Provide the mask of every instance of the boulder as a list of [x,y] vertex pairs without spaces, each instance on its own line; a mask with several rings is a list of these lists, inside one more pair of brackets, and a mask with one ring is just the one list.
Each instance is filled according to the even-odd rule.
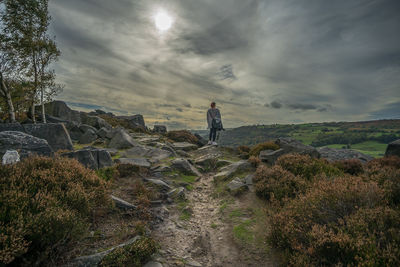
[[49,123],[63,123],[65,124],[69,122],[67,120],[56,117],[46,114],[45,117],[46,115],[46,122]]
[[108,145],[109,148],[122,149],[127,149],[138,145],[139,144],[135,141],[133,139],[124,129],[120,128],[121,129],[117,129],[114,135]]
[[320,158],[320,154],[317,150],[317,149],[311,146],[305,145],[298,141],[294,139],[290,138],[278,138],[275,142],[283,150],[285,154],[290,153],[296,153],[304,155],[306,154],[312,157],[313,158]]
[[81,123],[89,125],[97,129],[105,128],[108,129],[112,129],[112,126],[103,119],[97,116],[90,116],[83,112],[80,113],[81,117]]
[[97,131],[96,134],[101,138],[106,138],[110,130],[104,127],[103,127]]
[[0,133],[0,158],[9,150],[15,150],[19,152],[21,158],[25,158],[33,154],[43,156],[53,156],[53,151],[46,140],[38,138],[28,134],[22,132],[12,131],[5,131]]
[[259,157],[260,160],[269,164],[273,165],[278,158],[283,155],[287,153],[286,152],[284,149],[280,149],[275,151],[273,150],[264,150],[260,152]]
[[165,134],[167,131],[167,127],[163,125],[154,125],[153,132],[161,134]]
[[88,147],[81,150],[65,153],[61,155],[69,158],[73,158],[77,160],[86,167],[95,170],[103,168],[112,166],[113,162],[110,154],[107,150],[103,149],[99,149],[90,147]]
[[97,132],[97,129],[95,127],[85,124],[81,124],[79,127],[80,131],[83,133],[87,132],[88,130],[92,130],[93,132]]
[[[80,113],[77,111],[70,109],[65,102],[61,101],[52,101],[54,102],[46,103],[45,106],[45,111],[48,115],[59,118],[63,120],[69,121],[73,121],[79,123],[81,123]],[[37,107],[38,111],[37,109],[38,114],[42,113],[40,107]]]
[[38,138],[45,139],[53,150],[53,151],[64,150],[73,150],[73,145],[69,134],[66,128],[63,123],[47,123],[45,124],[29,124],[23,125],[25,132],[29,134]]
[[325,147],[321,148],[319,148],[318,151],[321,155],[321,157],[326,159],[329,161],[347,160],[350,159],[357,159],[364,163],[365,163],[373,159],[374,158],[370,156],[354,150],[348,149],[336,149]]
[[82,135],[83,135],[84,131],[83,131],[79,128],[79,124],[75,122],[69,122],[65,124],[68,131],[71,139],[74,140],[79,140]]
[[128,164],[140,167],[149,168],[151,165],[149,161],[147,159],[143,158],[118,158],[120,159],[116,159],[115,162],[121,164]]
[[5,165],[14,164],[20,161],[20,157],[17,151],[15,150],[7,150],[5,154],[3,155],[2,160],[2,165]]
[[171,190],[172,189],[171,186],[170,186],[166,183],[161,180],[157,179],[153,179],[149,178],[150,179],[144,179],[146,183],[147,182],[157,186],[161,188],[161,190],[167,192]]
[[220,172],[215,175],[214,178],[216,180],[224,180],[232,177],[240,173],[254,170],[254,167],[246,160],[242,160],[237,162],[236,162],[221,168]]
[[198,139],[198,143],[200,146],[204,146],[207,145],[208,141],[198,134],[196,133],[194,134]]
[[186,142],[176,142],[172,144],[174,149],[178,150],[191,151],[198,149],[198,147],[197,145]]
[[394,141],[390,143],[387,147],[385,155],[387,157],[392,156],[396,156],[400,157],[400,139],[395,141]]
[[79,143],[82,144],[89,144],[97,140],[98,136],[97,136],[96,132],[91,129],[88,129],[79,139]]
[[64,157],[76,159],[78,161],[87,168],[91,169],[96,170],[98,169],[98,165],[91,152],[92,151],[86,150],[79,150],[77,151],[60,154]]
[[248,186],[239,178],[237,177],[232,180],[232,181],[227,184],[227,188],[230,193],[235,196],[236,196],[242,193],[247,190],[248,190]]
[[143,116],[139,114],[131,116],[117,116],[117,118],[123,119],[127,121],[132,128],[138,127],[142,127],[145,128],[145,122]]
[[9,131],[25,132],[24,128],[23,127],[20,123],[4,123],[0,124],[0,132]]
[[201,175],[199,171],[191,164],[189,162],[187,159],[179,158],[175,159],[171,162],[171,168],[177,170],[186,175],[190,175],[199,176]]

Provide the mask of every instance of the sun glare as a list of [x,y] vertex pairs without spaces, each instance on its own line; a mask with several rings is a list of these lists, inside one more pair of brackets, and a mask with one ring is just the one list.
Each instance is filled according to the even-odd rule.
[[173,21],[172,17],[167,13],[164,11],[158,11],[154,18],[156,28],[160,31],[166,31],[170,29],[172,25]]

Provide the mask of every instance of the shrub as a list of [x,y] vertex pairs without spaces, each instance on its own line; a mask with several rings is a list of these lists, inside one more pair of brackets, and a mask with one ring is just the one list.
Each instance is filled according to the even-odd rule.
[[44,259],[50,257],[51,252],[57,253],[58,248],[71,240],[77,239],[87,227],[94,208],[100,206],[111,205],[107,190],[107,183],[98,177],[95,172],[85,168],[77,160],[62,158],[48,158],[32,157],[14,165],[1,166],[0,171],[0,186],[1,190],[0,199],[0,263],[18,265],[22,260],[26,263],[39,263]]
[[398,265],[400,260],[399,254],[400,244],[400,228],[398,224],[399,212],[386,207],[381,207],[385,204],[383,192],[374,181],[363,181],[361,177],[347,176],[331,180],[323,179],[319,181],[304,195],[299,195],[296,199],[288,200],[282,209],[271,215],[271,231],[269,235],[269,241],[275,246],[287,252],[289,263],[293,265],[316,265],[320,266],[333,265],[344,266],[366,265],[373,266]]
[[155,241],[151,238],[147,237],[143,237],[131,244],[123,247],[118,248],[113,251],[105,257],[103,259],[100,264],[100,266],[128,266],[139,267],[144,265],[151,257],[151,255],[155,253],[157,249],[157,245]]
[[255,156],[258,157],[261,151],[266,150],[274,150],[274,151],[279,149],[280,148],[279,145],[278,145],[273,142],[266,142],[258,144],[254,146],[253,146],[249,152],[250,157],[251,156]]
[[249,157],[250,147],[246,146],[240,146],[237,148],[239,155],[239,157],[243,159],[248,159]]
[[148,174],[149,170],[148,169],[143,167],[137,166],[130,164],[119,164],[115,166],[115,167],[119,174],[119,177],[123,178],[124,177],[135,176],[140,175],[138,176]]
[[264,165],[258,167],[254,177],[256,195],[267,200],[275,199],[279,201],[282,201],[287,198],[293,198],[297,196],[300,192],[304,192],[307,187],[307,182],[303,178],[294,175],[290,172],[285,170],[281,167],[277,165],[270,168]]
[[391,157],[387,157],[376,159],[374,159],[368,163],[366,167],[370,169],[373,169],[378,170],[379,168],[388,167],[398,169],[400,169],[400,157],[396,156],[389,156]]
[[252,158],[251,156],[248,160],[251,164],[252,166],[256,168],[261,164],[261,160],[257,157],[252,156]]
[[166,135],[167,137],[175,142],[186,142],[194,144],[199,145],[199,139],[189,131],[185,130],[179,130],[177,131],[169,131]]
[[323,159],[316,159],[312,158],[308,155],[291,154],[287,154],[280,157],[276,162],[276,164],[281,166],[285,170],[289,171],[295,175],[299,175],[309,180],[313,180],[314,177],[321,174],[324,174],[329,177],[336,176],[342,174],[342,171],[330,164],[327,160]]
[[106,181],[111,181],[120,176],[119,172],[115,166],[111,167],[108,167],[97,170],[96,172],[98,176]]
[[348,160],[342,160],[334,162],[333,165],[344,172],[345,173],[347,173],[351,175],[358,175],[364,172],[363,165],[360,160],[356,159],[350,159]]

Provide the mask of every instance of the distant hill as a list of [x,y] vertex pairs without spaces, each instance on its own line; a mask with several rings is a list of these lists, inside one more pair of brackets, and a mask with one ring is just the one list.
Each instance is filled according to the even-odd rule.
[[[298,124],[282,125],[278,124],[270,125],[262,125],[244,126],[228,130],[221,133],[219,144],[226,146],[233,147],[241,145],[245,145],[250,146],[265,141],[279,137],[291,137],[301,141],[306,144],[318,147],[326,146],[336,148],[348,147],[370,155],[376,157],[383,156],[387,144],[392,141],[400,139],[400,119],[394,120],[380,120],[356,122],[338,122],[316,123]],[[192,131],[206,137],[209,132],[204,131]]]

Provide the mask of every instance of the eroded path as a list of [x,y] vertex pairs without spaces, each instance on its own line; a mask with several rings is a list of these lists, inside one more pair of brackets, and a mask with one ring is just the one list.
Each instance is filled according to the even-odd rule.
[[187,192],[186,196],[190,204],[189,205],[192,215],[186,220],[182,220],[180,212],[171,208],[171,213],[168,219],[162,224],[158,225],[154,232],[156,238],[161,244],[161,254],[164,262],[163,266],[250,266],[247,264],[240,264],[239,256],[240,252],[229,235],[230,229],[223,223],[219,209],[220,205],[220,200],[213,197],[213,178],[212,174],[205,174],[195,183],[192,191]]

